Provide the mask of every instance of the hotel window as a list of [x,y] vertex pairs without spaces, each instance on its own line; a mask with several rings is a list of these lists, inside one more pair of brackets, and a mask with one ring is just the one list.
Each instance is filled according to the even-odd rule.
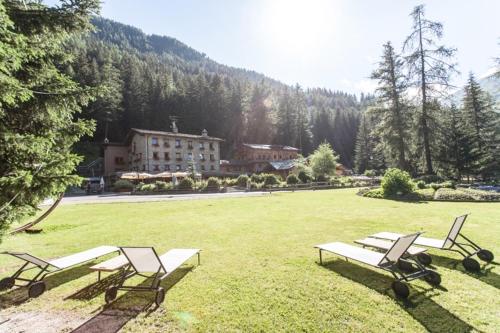
[[200,154],[200,159],[201,161],[205,161],[205,154]]
[[159,160],[159,153],[157,152],[153,152],[153,159],[155,160]]
[[133,152],[135,155],[136,151],[136,142],[133,142]]
[[165,148],[169,148],[170,146],[170,144],[168,140],[166,138],[164,141],[164,146]]
[[188,149],[193,149],[192,141],[188,141]]
[[181,146],[181,140],[179,139],[175,139],[175,146],[176,148],[180,148]]
[[170,160],[170,157],[169,152],[165,152],[164,155],[164,159],[166,160]]
[[204,142],[199,142],[199,148],[200,150],[204,150],[205,149],[204,144]]
[[180,171],[181,169],[181,165],[176,165],[176,171]]
[[156,137],[152,137],[152,144],[153,146],[157,146],[159,145],[158,142],[158,138]]
[[159,165],[153,165],[153,171],[159,171],[160,169],[159,170]]
[[190,151],[187,155],[188,160],[193,160],[193,155]]
[[209,148],[210,150],[214,150],[214,147],[213,142],[210,142],[209,144]]
[[120,165],[126,164],[125,163],[125,162],[123,157],[115,157],[115,164]]
[[292,159],[292,155],[291,156],[290,154],[289,159]]
[[205,171],[205,165],[201,165],[201,170],[204,171]]
[[180,151],[179,153],[178,151],[176,154],[176,159],[177,161],[181,161],[182,160],[181,155]]
[[166,171],[170,171],[170,165],[164,165],[164,170]]
[[215,161],[215,159],[214,154],[210,154],[210,161]]
[[215,170],[215,169],[214,165],[211,165],[210,168],[211,170]]

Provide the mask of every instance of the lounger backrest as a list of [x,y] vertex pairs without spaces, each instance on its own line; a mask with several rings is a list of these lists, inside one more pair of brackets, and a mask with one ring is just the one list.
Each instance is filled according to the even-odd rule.
[[379,263],[381,265],[389,263],[396,263],[403,255],[413,243],[420,233],[410,234],[411,235],[402,236],[395,241],[390,249],[386,253]]
[[132,266],[138,273],[155,273],[161,270],[166,271],[161,262],[154,248],[150,247],[120,247],[121,251],[125,255]]
[[465,214],[456,218],[451,228],[443,246],[445,248],[451,247],[456,239],[465,221],[469,214]]
[[5,254],[8,254],[33,264],[39,267],[43,268],[47,266],[53,266],[57,268],[60,268],[55,265],[53,265],[46,261],[42,259],[36,257],[27,253],[16,252],[12,252],[6,251]]

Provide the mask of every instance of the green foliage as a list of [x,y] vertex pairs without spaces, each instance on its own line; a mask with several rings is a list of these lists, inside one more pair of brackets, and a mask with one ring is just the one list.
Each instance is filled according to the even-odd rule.
[[286,179],[286,183],[290,185],[295,185],[299,183],[300,181],[300,179],[294,174],[289,174]]
[[457,184],[453,181],[445,181],[447,182],[437,183],[431,183],[429,186],[435,190],[437,190],[441,188],[446,188],[455,189],[456,185]]
[[264,176],[264,180],[263,185],[265,186],[269,186],[278,185],[280,182],[280,178],[277,176],[273,174],[267,174]]
[[364,193],[363,196],[371,198],[376,198],[380,199],[384,198],[384,191],[380,188],[375,188],[377,189],[372,189]]
[[236,185],[240,187],[246,187],[247,185],[248,180],[249,182],[249,177],[246,175],[241,175],[237,178],[236,183]]
[[76,0],[67,2],[56,10],[48,10],[36,1],[0,1],[0,168],[0,239],[8,225],[28,215],[34,214],[38,205],[47,197],[53,197],[65,191],[67,185],[80,185],[81,179],[73,174],[75,168],[82,159],[72,152],[72,147],[83,136],[92,134],[94,123],[78,116],[83,106],[89,103],[95,93],[73,81],[61,70],[71,63],[72,58],[63,47],[70,36],[82,33],[89,28],[88,19],[98,10],[98,0]]
[[209,177],[207,181],[207,188],[212,189],[219,189],[221,185],[221,183],[219,179],[215,177]]
[[181,179],[178,185],[178,189],[183,190],[192,190],[194,186],[194,181],[193,179],[189,177],[184,177],[186,178]]
[[365,170],[364,175],[368,177],[375,177],[376,175],[376,174],[375,170],[369,169],[371,170]]
[[151,192],[156,190],[156,185],[152,183],[150,184],[145,184],[140,187],[140,191],[143,192]]
[[416,185],[418,189],[425,189],[426,187],[426,183],[422,180],[420,180],[416,182]]
[[250,178],[251,181],[257,183],[262,183],[264,180],[264,178],[263,174],[252,174]]
[[389,168],[385,173],[382,180],[381,185],[385,197],[398,196],[405,195],[410,193],[414,191],[415,186],[408,172],[395,168]]
[[419,200],[430,201],[434,200],[435,190],[432,188],[428,188],[420,189],[420,188],[415,191],[415,192],[418,196]]
[[316,182],[327,182],[329,180],[328,177],[322,174],[319,174],[315,179]]
[[311,175],[306,171],[305,170],[301,170],[298,174],[298,177],[302,183],[307,183],[311,181],[312,179]]
[[116,191],[123,190],[128,190],[130,191],[134,189],[134,184],[128,180],[120,179],[121,180],[117,180],[113,185],[113,189]]
[[328,176],[334,174],[335,172],[338,156],[336,156],[330,144],[324,143],[318,147],[310,157],[310,162],[313,173],[316,178],[321,175],[322,176]]
[[159,192],[165,191],[173,189],[173,185],[170,181],[169,183],[162,181],[157,181],[153,184],[155,185],[155,190]]

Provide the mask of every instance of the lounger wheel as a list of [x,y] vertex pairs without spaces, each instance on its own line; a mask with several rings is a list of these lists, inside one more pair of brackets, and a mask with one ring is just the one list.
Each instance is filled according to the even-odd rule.
[[433,286],[437,286],[440,285],[441,281],[441,276],[437,272],[433,271],[430,270],[424,277],[425,281],[429,283],[429,284]]
[[490,251],[485,249],[481,249],[477,254],[478,258],[481,260],[489,263],[489,262],[493,261],[494,257],[493,253]]
[[431,264],[432,262],[432,258],[429,254],[425,253],[420,253],[417,255],[417,259],[422,265],[427,266]]
[[155,300],[155,302],[156,306],[160,306],[160,304],[164,301],[165,297],[165,290],[161,287],[159,288],[158,289],[156,293]]
[[0,291],[11,289],[15,284],[15,279],[11,277],[7,277],[0,280]]
[[44,293],[46,289],[46,285],[44,281],[37,281],[29,286],[28,293],[28,294],[30,298],[35,298],[43,294]]
[[108,304],[112,302],[112,301],[116,299],[118,290],[118,287],[114,286],[112,286],[107,289],[105,293],[105,300],[106,304]]
[[478,261],[472,258],[468,257],[463,259],[462,262],[463,267],[468,271],[472,272],[476,272],[480,271],[480,265]]
[[405,299],[409,296],[409,287],[404,283],[400,281],[394,281],[392,284],[392,288],[395,293],[397,297]]

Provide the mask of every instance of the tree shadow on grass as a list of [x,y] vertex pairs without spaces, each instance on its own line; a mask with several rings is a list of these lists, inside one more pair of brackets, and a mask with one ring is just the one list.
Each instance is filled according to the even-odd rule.
[[89,300],[96,297],[101,294],[105,292],[107,288],[113,285],[118,283],[123,275],[125,274],[125,270],[121,270],[114,274],[110,275],[87,286],[64,298],[64,300],[70,299],[81,300]]
[[[135,292],[126,292],[110,304],[104,306],[100,312],[73,330],[72,333],[114,333],[119,331],[125,324],[145,311],[147,316],[156,310],[156,306],[153,306],[155,297],[154,291],[148,292]],[[194,268],[190,266],[191,267],[179,268],[162,282],[161,285],[167,292],[188,273]],[[152,280],[149,278],[142,282],[139,286],[150,286]],[[168,292],[164,300],[163,307],[168,301]]]
[[[438,293],[436,289],[431,287],[427,288],[417,287],[409,283],[410,289],[410,297],[406,300],[396,300],[401,307],[430,332],[470,332],[476,329],[453,314],[432,300],[432,297]],[[332,260],[324,263],[323,267],[334,271],[342,276],[376,291],[381,294],[395,297],[391,288],[391,284],[394,280],[393,278],[356,264],[340,260]]]
[[498,289],[500,289],[500,275],[496,273],[491,271],[493,267],[491,266],[498,266],[499,264],[495,262],[485,263],[480,260],[476,258],[475,259],[482,264],[481,271],[475,273],[466,271],[463,267],[461,259],[452,258],[433,254],[432,257],[432,261],[433,265],[454,269],[473,278],[477,279]]
[[[93,263],[89,263],[83,265],[77,266],[73,268],[67,269],[60,272],[49,275],[44,280],[46,284],[46,292],[51,289],[58,287],[58,286],[70,281],[75,280],[92,272],[89,268]],[[0,310],[4,309],[21,304],[29,299],[28,294],[28,287],[16,287],[8,291],[3,292],[0,296]]]

